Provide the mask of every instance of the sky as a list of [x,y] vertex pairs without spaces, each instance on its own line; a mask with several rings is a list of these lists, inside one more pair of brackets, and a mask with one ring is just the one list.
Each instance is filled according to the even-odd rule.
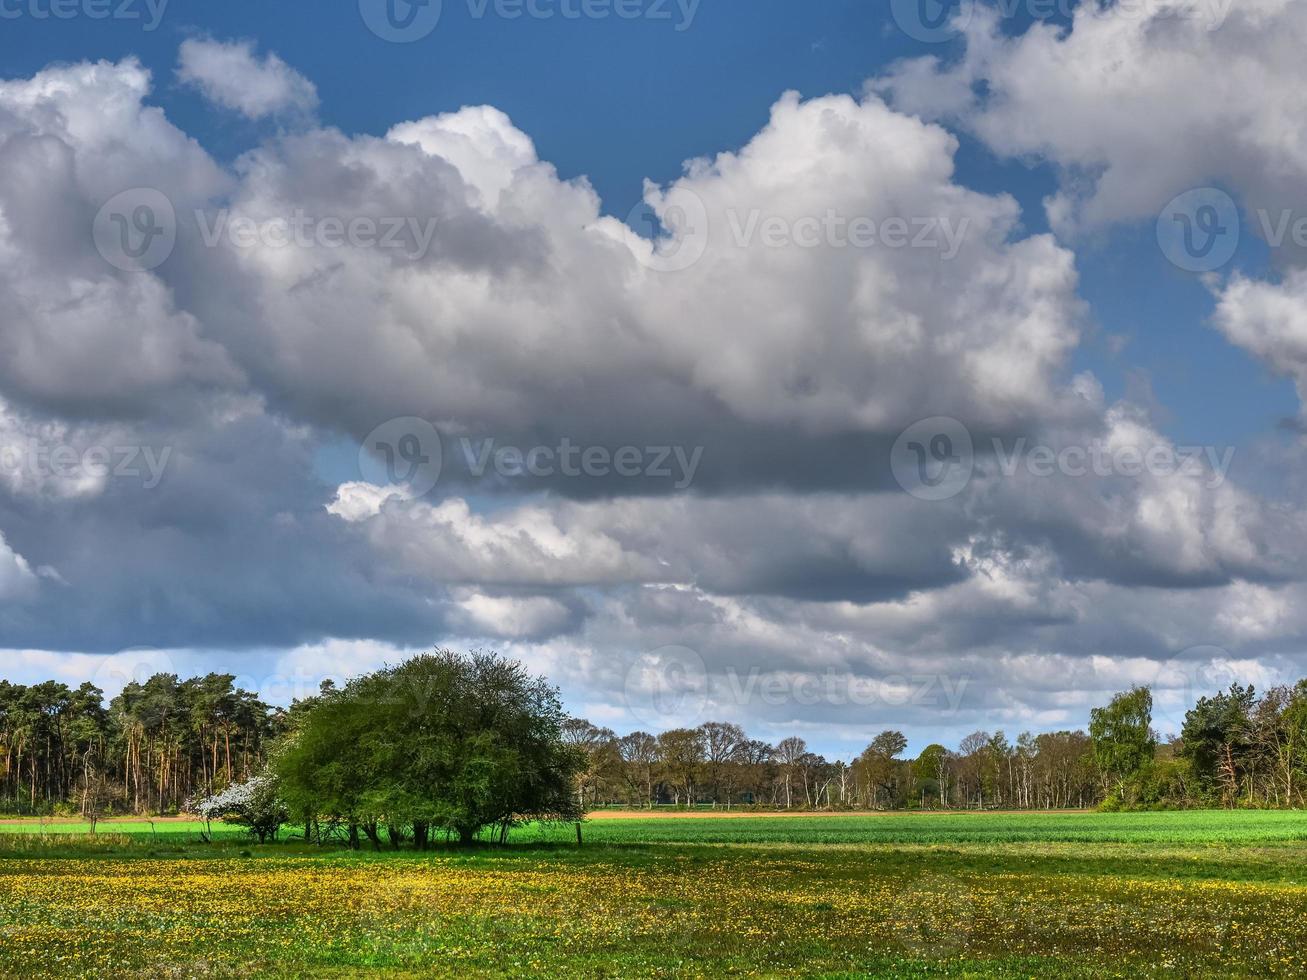
[[1307,149],[1302,0],[1133,0],[1101,8],[1040,0],[750,0],[357,0],[337,4],[112,0],[3,0],[0,15],[0,674],[14,681],[94,679],[108,694],[149,673],[224,671],[278,703],[431,646],[497,649],[550,676],[573,712],[622,732],[725,720],[847,759],[883,728],[904,730],[913,751],[976,731],[1083,728],[1090,708],[1136,683],[1154,686],[1159,730],[1177,731],[1186,704],[1235,682],[1263,688],[1307,676],[1303,408],[1307,369]]

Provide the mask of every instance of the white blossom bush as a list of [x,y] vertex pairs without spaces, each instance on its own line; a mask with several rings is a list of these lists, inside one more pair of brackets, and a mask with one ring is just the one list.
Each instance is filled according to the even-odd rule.
[[257,776],[243,783],[234,783],[218,793],[210,796],[197,796],[187,803],[187,809],[201,817],[207,824],[216,819],[232,825],[243,826],[261,843],[276,839],[281,826],[287,819],[286,807],[279,799],[274,781],[266,776]]

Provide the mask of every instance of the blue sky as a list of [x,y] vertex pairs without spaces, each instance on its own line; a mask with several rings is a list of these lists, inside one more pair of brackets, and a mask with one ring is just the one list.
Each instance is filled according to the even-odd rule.
[[[726,704],[722,711],[777,738],[793,727],[843,755],[883,724],[956,738],[977,727],[1080,727],[1090,704],[1201,647],[1184,691],[1219,677],[1281,683],[1303,667],[1302,409],[1294,382],[1307,383],[1307,279],[1299,250],[1272,251],[1255,228],[1255,209],[1297,210],[1307,151],[1282,124],[1305,111],[1294,45],[1307,23],[1286,0],[1250,0],[1256,11],[1226,10],[1219,0],[1159,0],[1161,15],[1032,18],[1030,2],[959,2],[951,40],[927,44],[901,28],[910,0],[703,0],[666,3],[667,18],[477,16],[477,0],[444,0],[438,25],[414,43],[389,43],[368,29],[360,3],[170,1],[153,31],[141,19],[43,18],[48,0],[21,0],[0,25],[0,217],[0,310],[0,449],[165,446],[172,461],[157,487],[116,479],[0,475],[0,643],[17,677],[99,675],[140,648],[165,650],[186,667],[347,672],[435,643],[502,647],[557,678],[578,710],[621,729],[643,720],[629,702],[641,658],[668,647],[693,649],[713,684],[754,667],[792,678],[838,674],[892,686],[916,672],[975,679],[960,713],[884,701],[870,714],[834,704]],[[825,208],[958,212],[983,229],[954,263],[932,265],[917,255],[712,246],[689,270],[660,269],[657,250],[616,228],[644,198],[644,181],[703,203],[718,235],[739,208],[809,216]],[[365,249],[334,255],[204,247],[183,229],[161,266],[123,270],[88,232],[117,198],[144,188],[164,195],[179,215],[229,206],[262,220],[299,207],[348,217],[357,204],[440,221],[431,256],[389,264]],[[433,478],[434,487],[379,486],[358,452],[382,427],[407,418],[439,428],[448,465],[461,435],[512,446],[703,447],[703,468],[688,490],[649,477]],[[1237,450],[1225,483],[1176,474],[999,478],[985,447],[998,438],[1062,447],[1086,442]],[[1243,219],[1234,255],[1209,274],[1180,269],[1158,242],[1172,202],[1196,187],[1227,198]],[[904,483],[896,454],[913,426],[942,417],[976,437],[975,476],[958,495],[932,501]],[[722,167],[685,176],[685,161],[741,151]],[[583,176],[600,196],[598,213],[566,183]],[[1196,94],[1194,78],[1226,83]]]

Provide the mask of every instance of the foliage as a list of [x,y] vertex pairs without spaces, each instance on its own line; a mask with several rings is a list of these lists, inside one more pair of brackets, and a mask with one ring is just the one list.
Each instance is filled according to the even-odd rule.
[[344,689],[327,691],[299,711],[293,732],[273,760],[281,791],[292,813],[308,822],[334,821],[348,826],[350,843],[357,843],[358,827],[379,847],[378,825],[409,828],[420,847],[434,828],[468,843],[485,827],[496,825],[504,835],[512,824],[531,818],[574,820],[583,816],[575,785],[587,766],[583,754],[563,741],[565,716],[556,690],[542,679],[530,677],[520,664],[486,653],[459,654],[442,650],[353,680]]
[[1223,799],[1228,805],[1237,797],[1245,770],[1252,760],[1253,730],[1252,716],[1256,701],[1254,689],[1233,684],[1229,691],[1210,698],[1204,697],[1187,713],[1181,736],[1185,758],[1190,760],[1201,784],[1208,790],[1218,788]]
[[261,843],[277,839],[281,827],[288,820],[288,811],[281,799],[275,781],[269,776],[261,775],[242,783],[232,784],[218,794],[194,799],[187,806],[188,810],[198,815],[207,822],[220,819],[229,824],[243,827]]
[[[972,732],[954,749],[931,743],[914,759],[903,758],[907,740],[897,730],[884,730],[852,762],[824,758],[794,735],[771,744],[751,738],[735,723],[710,720],[694,729],[619,734],[581,719],[562,719],[558,734],[581,762],[570,782],[576,810],[613,804],[830,809],[935,809],[1184,808],[1206,806],[1307,807],[1307,681],[1256,695],[1246,687],[1202,699],[1189,714],[1183,740],[1160,748],[1150,730],[1151,694],[1144,688],[1124,693],[1091,713],[1090,732]],[[332,685],[286,712],[264,705],[222,673],[184,680],[163,673],[128,686],[106,709],[90,683],[75,690],[53,682],[25,687],[0,682],[0,808],[19,813],[75,813],[89,819],[116,813],[172,812],[187,798],[248,779],[262,770],[274,736],[300,724],[309,713],[343,694]],[[313,787],[297,782],[293,814],[310,838],[365,834],[378,846],[455,825],[448,812],[434,824],[408,817],[410,793],[362,791],[372,766],[386,761],[386,748],[370,742],[368,711],[338,704],[341,727],[314,735],[296,751],[318,756]],[[471,770],[461,792],[474,792]],[[513,816],[500,826],[501,835],[520,818]],[[332,801],[322,811],[314,800]]]
[[1108,706],[1091,710],[1090,731],[1096,763],[1103,774],[1116,782],[1118,795],[1123,793],[1126,781],[1140,771],[1154,757],[1157,741],[1151,729],[1152,695],[1147,687],[1138,687],[1114,697]]
[[183,680],[172,674],[158,674],[143,682],[133,681],[105,708],[102,691],[87,682],[74,689],[53,680],[25,687],[0,680],[0,746],[4,763],[0,770],[0,809],[25,814],[49,813],[70,800],[87,816],[122,808],[134,813],[175,811],[187,797],[251,777],[262,766],[266,745],[280,729],[280,713],[234,685],[234,675],[216,674]]
[[1157,758],[1150,760],[1128,778],[1123,785],[1104,802],[1104,809],[1184,809],[1206,804],[1211,802],[1201,791],[1194,776],[1193,767],[1187,758]]

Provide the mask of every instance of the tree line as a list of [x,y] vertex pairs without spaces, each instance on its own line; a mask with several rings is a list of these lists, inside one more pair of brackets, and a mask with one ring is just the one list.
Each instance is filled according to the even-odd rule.
[[784,809],[826,809],[1080,808],[1096,804],[1103,798],[1090,738],[1082,732],[1023,733],[1013,744],[1003,732],[977,732],[966,737],[956,751],[934,742],[914,758],[904,758],[908,739],[897,730],[884,730],[852,761],[830,760],[810,750],[803,739],[791,736],[774,744],[752,739],[735,723],[716,722],[654,734],[639,731],[622,736],[582,720],[570,720],[565,728],[566,739],[583,751],[586,762],[578,790],[589,809],[609,805],[637,806],[672,805],[757,806]]
[[1307,805],[1307,683],[1307,679],[1294,686],[1276,686],[1259,697],[1252,686],[1233,685],[1225,692],[1201,699],[1187,714],[1179,736],[1162,745],[1151,728],[1152,693],[1146,686],[1116,695],[1108,705],[1091,711],[1090,734],[1103,787],[1103,805],[1110,808],[1240,807],[1261,808],[1300,808]]
[[214,673],[181,681],[177,675],[160,673],[143,682],[132,681],[106,705],[102,691],[87,681],[75,689],[54,680],[27,686],[0,681],[0,811],[17,814],[48,814],[62,809],[76,812],[175,813],[193,794],[249,779],[266,765],[270,744],[286,730],[287,712],[261,702],[255,695],[234,686],[234,675]]
[[587,759],[579,790],[589,806],[678,804],[753,805],[782,808],[919,809],[1004,809],[1257,807],[1292,808],[1307,806],[1307,679],[1294,686],[1274,687],[1259,698],[1251,686],[1233,685],[1229,691],[1201,699],[1187,714],[1180,734],[1163,743],[1152,728],[1152,693],[1146,686],[1116,695],[1107,706],[1092,710],[1089,731],[1023,732],[1013,741],[1003,732],[978,731],[966,736],[955,750],[933,742],[912,759],[904,756],[908,743],[902,731],[885,730],[851,761],[831,760],[809,751],[804,740],[791,736],[773,745],[749,738],[739,725],[717,722],[655,734],[636,732],[622,736],[583,720],[569,720],[564,733]]
[[53,680],[27,687],[0,681],[0,809],[12,813],[166,813],[271,772],[279,799],[313,836],[322,820],[351,834],[409,833],[422,841],[434,826],[465,839],[490,824],[507,828],[525,812],[565,814],[611,805],[878,809],[1290,807],[1307,806],[1307,681],[1258,693],[1244,685],[1197,701],[1177,737],[1162,742],[1152,728],[1152,694],[1146,687],[1124,692],[1091,713],[1088,731],[1023,732],[1011,740],[1003,731],[971,733],[953,750],[935,742],[909,758],[904,733],[887,728],[852,760],[827,759],[794,735],[772,743],[750,737],[740,725],[727,722],[624,735],[566,715],[553,687],[494,655],[440,652],[334,686],[283,711],[234,686],[233,675],[214,674],[183,680],[169,673],[130,683],[109,704],[90,682],[74,689]]

